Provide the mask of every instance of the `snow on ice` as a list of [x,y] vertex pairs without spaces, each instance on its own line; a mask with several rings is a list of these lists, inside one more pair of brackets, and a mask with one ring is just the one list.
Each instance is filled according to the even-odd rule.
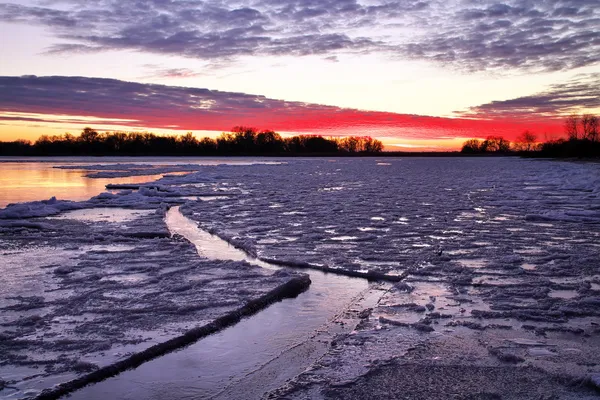
[[[401,283],[372,283],[382,298],[372,310],[352,311],[359,322],[354,332],[340,336],[320,363],[275,394],[306,399],[329,383],[343,387],[366,373],[403,360],[426,359],[435,370],[439,359],[484,368],[516,364],[532,366],[559,375],[588,376],[599,373],[600,345],[600,164],[502,158],[485,159],[409,158],[405,159],[295,159],[280,163],[239,166],[217,165],[168,170],[190,172],[185,175],[169,175],[157,181],[102,194],[83,203],[40,202],[12,206],[0,211],[0,250],[17,275],[4,295],[1,334],[9,362],[0,365],[0,378],[10,386],[39,388],[85,371],[205,321],[283,282],[281,277],[244,263],[199,259],[190,243],[170,237],[162,219],[168,206],[181,205],[181,212],[206,230],[260,258],[287,264],[400,277]],[[75,218],[42,218],[68,209],[110,208],[149,209],[154,212],[124,221],[86,221]],[[107,173],[136,174],[140,165],[88,169]],[[36,258],[36,253],[56,254],[55,258]],[[153,167],[152,174],[166,172]],[[544,346],[531,345],[537,339]],[[207,197],[214,201],[195,201]]]
[[0,223],[0,253],[5,284],[0,287],[0,379],[3,383],[0,393],[1,398],[21,398],[34,396],[43,390],[112,364],[157,343],[164,342],[236,310],[250,301],[263,296],[298,275],[271,271],[239,261],[215,260],[199,257],[193,245],[179,236],[171,237],[164,220],[166,206],[184,201],[167,199],[172,192],[154,187],[136,192],[105,193],[86,202],[77,203],[52,200],[11,206],[2,211]]

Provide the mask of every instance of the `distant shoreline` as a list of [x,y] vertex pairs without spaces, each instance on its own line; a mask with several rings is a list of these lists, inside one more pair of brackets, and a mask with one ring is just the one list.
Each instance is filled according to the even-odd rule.
[[133,158],[154,157],[188,158],[192,157],[197,158],[245,158],[249,157],[264,158],[329,158],[333,157],[346,158],[382,158],[405,157],[458,157],[481,158],[510,157],[516,157],[520,155],[513,153],[464,154],[459,151],[445,152],[388,152],[385,151],[377,153],[301,153],[294,154],[284,153],[262,154],[214,154],[210,155],[204,154],[200,155],[188,154],[113,154],[109,153],[103,154],[92,154],[88,155],[78,154],[30,154],[0,155],[0,160],[7,158],[47,158],[51,157],[72,158],[91,157],[95,158],[110,157],[129,157]]

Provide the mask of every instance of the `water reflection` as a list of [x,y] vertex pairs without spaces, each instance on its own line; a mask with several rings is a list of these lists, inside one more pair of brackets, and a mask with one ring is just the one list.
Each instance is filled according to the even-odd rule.
[[[240,166],[258,164],[281,164],[286,162],[281,161],[250,158],[239,158],[234,160],[223,158],[192,158],[170,157],[153,158],[145,157],[58,157],[32,158],[2,157],[0,161],[0,209],[12,203],[46,200],[52,197],[63,200],[83,201],[106,191],[105,187],[108,183],[117,184],[139,184],[153,181],[159,179],[164,175],[176,175],[180,172],[168,172],[163,174],[157,174],[155,169],[150,169],[146,175],[116,178],[87,178],[83,175],[89,174],[91,170],[67,169],[53,168],[57,166],[90,166],[95,165],[110,166],[114,165],[117,170],[119,164],[134,164],[142,166],[170,166],[190,164],[201,165],[235,165]],[[186,174],[190,171],[180,173]]]
[[53,168],[54,164],[38,162],[26,163],[0,163],[0,209],[11,203],[27,202],[48,199],[54,196],[60,199],[79,201],[86,200],[103,192],[107,183],[126,184],[137,184],[158,180],[163,175],[151,175],[106,179],[91,179],[83,176],[90,171],[78,170],[65,170]]

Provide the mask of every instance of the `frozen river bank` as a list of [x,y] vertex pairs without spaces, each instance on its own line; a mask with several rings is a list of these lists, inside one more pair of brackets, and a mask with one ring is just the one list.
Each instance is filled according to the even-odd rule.
[[[600,234],[600,166],[594,164],[508,159],[347,159],[290,160],[283,164],[236,166],[202,166],[186,175],[164,177],[157,182],[119,188],[82,203],[54,202],[11,207],[1,212],[3,254],[15,257],[7,243],[19,237],[18,246],[60,244],[61,251],[73,251],[82,237],[95,245],[109,237],[109,244],[148,240],[148,236],[159,235],[147,244],[154,248],[161,240],[181,247],[164,255],[164,267],[172,257],[186,247],[184,264],[194,260],[185,242],[169,239],[162,219],[167,207],[181,205],[181,213],[204,229],[264,260],[377,276],[384,275],[401,277],[403,282],[387,283],[378,304],[340,314],[355,325],[327,340],[323,356],[317,358],[308,369],[279,388],[264,386],[250,374],[230,387],[235,391],[257,384],[273,398],[362,397],[373,385],[400,380],[395,371],[412,371],[414,398],[432,385],[423,381],[424,371],[440,375],[487,376],[491,378],[474,386],[457,380],[457,387],[440,386],[443,390],[520,399],[532,385],[517,385],[503,394],[493,376],[520,377],[545,383],[536,394],[562,393],[564,398],[591,396],[592,379],[597,374],[600,286],[598,238]],[[64,211],[79,209],[84,219],[89,209],[100,207],[153,211],[128,223],[63,219]],[[43,299],[23,296],[15,306],[52,304],[51,285],[61,261],[57,261],[35,277]],[[66,276],[79,273],[80,267],[90,265],[88,248],[85,254],[63,263]],[[170,301],[187,304],[200,286],[173,293]],[[139,166],[112,166],[113,176],[145,173]],[[123,250],[118,257],[135,257],[141,264],[145,251]],[[190,384],[183,395],[201,396],[203,384]],[[20,334],[21,327],[8,320],[3,326]],[[32,326],[44,328],[46,320],[42,314]],[[78,239],[65,239],[69,228],[79,234]],[[194,270],[209,271],[215,265],[207,262]],[[82,288],[83,281],[74,280],[70,289]],[[108,320],[116,331],[128,328]],[[126,379],[123,373],[120,387],[131,388]],[[23,273],[13,287],[31,277]],[[104,299],[107,309],[119,303]],[[255,284],[247,281],[244,290],[255,288]],[[190,276],[174,274],[184,283]],[[238,260],[230,265],[233,271],[240,265]],[[31,262],[16,259],[15,265]],[[147,169],[160,175],[160,168]],[[60,319],[54,327],[60,331]]]

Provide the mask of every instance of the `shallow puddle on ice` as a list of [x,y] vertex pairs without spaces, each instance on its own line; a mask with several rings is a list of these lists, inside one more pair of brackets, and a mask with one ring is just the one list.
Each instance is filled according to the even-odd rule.
[[207,201],[205,202],[221,200],[225,199],[229,199],[229,196],[198,196],[198,199],[201,201]]
[[457,259],[456,262],[457,262],[463,266],[468,268],[472,268],[477,269],[482,268],[486,266],[486,260],[482,259]]
[[[341,327],[335,322],[369,286],[366,280],[308,270],[302,271],[309,273],[312,281],[309,290],[292,299],[284,299],[224,330],[201,340],[190,346],[146,363],[134,370],[127,371],[115,377],[72,393],[71,398],[84,400],[105,399],[202,399],[241,399],[260,398],[265,391],[275,389],[302,372],[321,356],[327,347],[328,340],[316,340],[315,335],[319,332],[336,331]],[[195,223],[184,217],[175,206],[168,212],[166,220],[171,232],[183,235],[196,245],[200,254],[216,259],[244,260],[256,264],[257,260],[232,247],[220,239],[198,229]],[[273,269],[282,269],[262,262],[258,264]]]
[[277,269],[279,268],[250,256],[241,250],[236,248],[218,237],[198,228],[197,224],[181,214],[178,207],[173,207],[166,213],[166,222],[171,233],[183,236],[195,245],[199,254],[209,259],[220,260],[224,260],[243,261],[269,269]]
[[554,351],[548,350],[550,349],[540,348],[535,348],[535,347],[527,350],[528,355],[536,357],[549,357],[558,356],[558,353]]
[[50,218],[59,219],[72,219],[84,222],[98,222],[121,223],[130,222],[140,217],[149,215],[155,212],[154,210],[136,210],[120,208],[92,208],[88,209],[83,209],[66,212]]
[[544,252],[540,247],[531,246],[518,249],[512,250],[516,253],[521,254],[532,255],[541,254]]
[[500,286],[511,285],[509,286],[522,284],[524,282],[521,280],[516,278],[506,277],[491,275],[482,275],[473,279],[473,284],[483,285]]
[[125,283],[138,283],[143,281],[149,277],[146,273],[139,273],[135,274],[133,273],[131,274],[114,274],[103,276],[99,281],[111,281]]
[[81,249],[85,251],[106,252],[120,252],[131,251],[135,249],[135,246],[120,244],[110,244],[108,245],[99,245],[83,246]]
[[537,269],[537,266],[533,264],[527,263],[525,263],[521,265],[521,268],[525,270],[532,271]]
[[270,244],[276,244],[280,242],[281,241],[275,238],[263,238],[265,239],[261,239],[257,240],[257,244],[267,245]]
[[551,290],[548,295],[549,297],[553,298],[568,299],[572,299],[578,296],[578,295],[577,291],[573,290]]
[[464,255],[469,254],[473,252],[473,250],[463,249],[459,249],[455,250],[451,250],[445,251],[446,254],[451,255]]
[[570,277],[566,276],[568,277],[555,277],[549,278],[550,282],[561,285],[577,285],[581,282],[581,278],[579,277]]
[[229,198],[229,196],[208,196],[199,195],[195,196],[181,196],[180,198],[185,200],[192,201],[203,201],[207,202],[211,201],[215,201]]
[[198,196],[181,196],[180,198],[184,200],[193,201],[197,201],[199,200]]
[[349,241],[358,239],[358,237],[352,236],[339,236],[335,237],[331,237],[330,240],[337,241]]

